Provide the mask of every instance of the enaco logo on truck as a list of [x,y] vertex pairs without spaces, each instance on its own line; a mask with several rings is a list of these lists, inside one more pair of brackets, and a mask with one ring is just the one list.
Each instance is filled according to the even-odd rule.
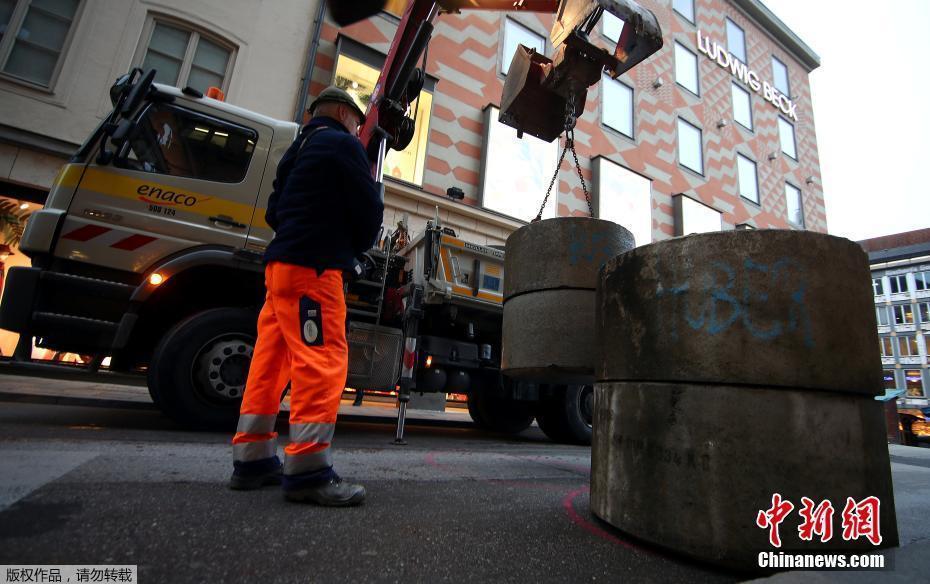
[[190,208],[200,202],[208,200],[208,198],[199,198],[195,196],[181,192],[177,192],[143,184],[137,188],[137,194],[141,195],[139,199],[149,203],[168,206],[182,205]]

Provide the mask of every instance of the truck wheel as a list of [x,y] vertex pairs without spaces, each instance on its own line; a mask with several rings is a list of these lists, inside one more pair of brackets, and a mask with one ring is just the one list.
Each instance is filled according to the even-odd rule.
[[467,404],[468,412],[475,425],[481,428],[489,428],[487,421],[483,418],[482,414],[477,405],[477,400],[474,396],[476,392],[473,392],[468,395]]
[[510,434],[517,434],[529,427],[532,423],[534,416],[532,404],[498,397],[491,395],[487,392],[479,390],[475,390],[468,394],[468,408],[473,421],[480,427],[498,432]]
[[541,401],[540,410],[536,417],[541,430],[552,440],[559,443],[590,445],[592,436],[593,402],[594,397],[593,386],[589,385],[558,386],[551,396]]
[[165,334],[155,350],[148,371],[148,386],[155,402],[170,417],[181,424],[196,429],[214,429],[231,431],[235,429],[256,338],[256,317],[253,311],[237,308],[220,308],[205,311],[192,316],[177,324]]

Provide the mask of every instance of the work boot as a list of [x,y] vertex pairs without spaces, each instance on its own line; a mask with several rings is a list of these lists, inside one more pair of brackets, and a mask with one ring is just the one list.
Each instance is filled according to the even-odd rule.
[[332,472],[332,477],[323,482],[313,482],[295,486],[289,485],[286,476],[284,493],[286,500],[294,502],[308,502],[323,506],[342,507],[355,506],[361,504],[365,500],[366,490],[362,485],[343,481],[339,476]]
[[279,458],[276,456],[268,459],[246,462],[234,461],[234,470],[229,482],[229,488],[233,490],[255,490],[267,485],[277,485],[282,483],[282,465]]

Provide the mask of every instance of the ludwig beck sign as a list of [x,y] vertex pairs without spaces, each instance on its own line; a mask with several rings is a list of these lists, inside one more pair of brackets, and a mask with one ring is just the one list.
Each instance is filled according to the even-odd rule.
[[731,74],[764,98],[793,120],[798,122],[797,111],[797,104],[779,91],[769,82],[761,80],[757,73],[727,51],[725,47],[705,36],[698,30],[696,34],[698,50],[724,69],[730,70]]

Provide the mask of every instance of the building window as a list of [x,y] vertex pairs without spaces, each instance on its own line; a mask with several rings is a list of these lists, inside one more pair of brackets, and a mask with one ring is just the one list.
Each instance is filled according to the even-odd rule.
[[[139,171],[227,183],[237,183],[243,180],[248,170],[258,135],[254,130],[206,116],[190,110],[169,104],[155,104],[146,111],[145,117],[131,140],[129,157],[117,161],[117,165]],[[140,189],[139,194],[146,195]]]
[[593,169],[596,194],[597,217],[615,222],[630,230],[637,245],[644,245],[652,242],[652,211],[651,180],[623,167],[603,157],[597,157],[594,161]]
[[733,105],[733,110],[734,120],[749,130],[753,130],[753,123],[751,101],[751,97],[750,93],[735,83],[731,83],[731,90]]
[[886,357],[894,357],[893,352],[892,337],[880,337],[881,356]]
[[205,93],[209,87],[217,87],[224,91],[227,90],[234,50],[231,45],[213,37],[207,37],[203,32],[155,20],[152,27],[141,66],[144,70],[157,69],[155,82],[180,87],[188,86]]
[[756,163],[741,154],[737,154],[738,186],[740,196],[753,202],[759,204],[759,198]]
[[631,138],[634,138],[633,101],[633,89],[621,82],[604,75],[602,78],[603,98],[601,102],[602,123]]
[[[384,163],[384,172],[388,176],[414,184],[421,185],[423,181],[432,99],[432,94],[424,88],[417,100],[411,103],[409,115],[413,117],[415,112],[415,134],[409,145],[402,151],[388,150]],[[341,52],[337,58],[333,84],[347,91],[358,104],[361,110],[366,111],[380,72],[377,68]]]
[[678,139],[679,163],[684,166],[702,175],[703,172],[702,131],[679,117],[678,122]]
[[887,310],[885,306],[876,308],[877,322],[879,326],[889,326],[890,323]]
[[919,351],[916,335],[900,335],[897,337],[898,341],[899,356],[904,357],[915,357],[919,356]]
[[[528,221],[534,219],[558,160],[560,146],[558,141],[549,143],[526,134],[518,139],[516,130],[498,121],[499,111],[497,107],[486,107],[485,112],[486,136],[484,142],[484,158],[482,169],[481,206],[509,216]],[[542,218],[556,217],[556,193],[548,199]]]
[[673,5],[673,9],[691,23],[695,23],[694,6],[694,0],[673,0],[672,5]]
[[722,231],[722,213],[713,208],[685,195],[678,195],[673,198],[676,226],[676,235],[688,235],[698,233]]
[[901,293],[905,293],[909,291],[906,275],[900,275],[896,276],[889,276],[890,291],[892,294]]
[[682,45],[676,42],[675,45],[675,77],[676,83],[695,94],[700,95],[698,64],[697,55]]
[[914,273],[915,285],[915,290],[920,291],[930,290],[930,271],[922,271]]
[[618,43],[625,22],[608,11],[603,13],[602,28],[602,34],[614,43]]
[[44,87],[51,87],[71,35],[74,22],[81,0],[0,0],[0,61],[3,73]]
[[918,312],[920,316],[920,320],[922,324],[930,324],[930,303],[924,302],[918,304]]
[[897,389],[894,370],[883,370],[883,388],[887,390],[893,390]]
[[500,72],[506,75],[518,45],[522,45],[534,49],[537,53],[545,54],[545,37],[533,31],[510,18],[505,18],[504,32],[502,46],[503,47],[500,66]]
[[913,311],[911,305],[907,304],[908,305],[896,305],[892,307],[894,319],[896,325],[913,325],[915,321]]
[[398,17],[402,16],[404,11],[407,7],[409,3],[409,0],[387,0],[383,9],[383,10],[392,14]]
[[793,225],[799,227],[804,227],[804,216],[801,190],[795,187],[789,183],[785,183],[785,191],[788,221]]
[[874,278],[872,279],[874,295],[879,296],[884,295],[882,278]]
[[790,87],[787,66],[774,56],[772,58],[773,80],[774,87],[785,96],[790,96]]
[[797,157],[795,135],[794,126],[779,116],[778,123],[781,151],[797,161]]
[[743,63],[747,63],[745,39],[744,30],[728,18],[726,20],[727,47],[728,52]]
[[905,370],[906,394],[909,397],[924,397],[921,371],[919,370]]

